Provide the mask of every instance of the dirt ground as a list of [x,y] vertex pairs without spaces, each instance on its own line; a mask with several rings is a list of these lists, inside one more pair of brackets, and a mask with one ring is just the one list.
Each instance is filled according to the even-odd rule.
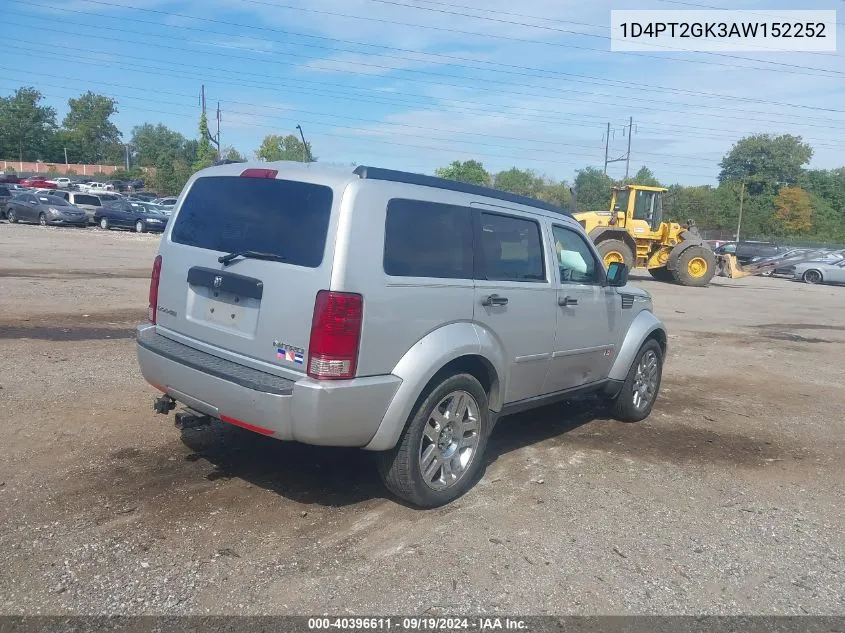
[[556,406],[503,419],[492,436],[486,473],[477,488],[449,507],[425,512],[406,507],[386,496],[369,453],[279,443],[223,424],[179,433],[169,418],[152,413],[154,390],[142,380],[135,359],[133,328],[145,316],[149,271],[159,238],[150,235],[0,224],[0,614],[312,614],[407,614],[504,613],[527,614],[845,614],[845,432],[845,289],[764,278],[717,280],[707,289],[684,288],[635,277],[655,297],[655,309],[670,328],[670,348],[661,395],[650,419],[630,426],[605,419],[590,402]]

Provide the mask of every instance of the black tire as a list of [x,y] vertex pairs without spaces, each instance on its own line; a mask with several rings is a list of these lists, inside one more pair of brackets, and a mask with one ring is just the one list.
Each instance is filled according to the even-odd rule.
[[44,213],[40,213],[38,217],[38,221],[39,225],[43,226],[47,226],[47,221],[46,216]]
[[146,226],[143,220],[137,220],[135,224],[135,232],[138,233],[145,233],[146,231]]
[[10,223],[18,223],[18,218],[15,211],[12,209],[8,209],[7,212],[7,218]]
[[635,263],[634,258],[634,254],[626,243],[620,240],[614,239],[608,239],[599,243],[596,247],[606,268],[609,263],[604,258],[610,253],[617,253],[621,256],[624,263],[628,266],[629,270],[633,269]]
[[101,217],[98,224],[100,228],[104,230],[108,230],[110,227],[108,219],[105,217]]
[[802,278],[803,281],[808,284],[817,284],[823,282],[823,277],[821,272],[815,269],[809,269],[803,273]]
[[674,278],[671,272],[665,266],[661,267],[648,269],[649,274],[656,280],[663,282],[674,282]]
[[[663,357],[662,349],[656,340],[650,339],[643,344],[630,368],[622,387],[612,404],[612,414],[615,419],[624,422],[638,422],[649,416],[658,395],[662,379]],[[634,401],[635,387],[638,377],[638,370],[643,359],[652,352],[656,361],[656,381],[653,390],[649,392],[650,398],[647,402],[638,404]]]
[[[477,379],[470,374],[458,374],[447,378],[434,386],[419,402],[411,414],[398,444],[391,450],[380,453],[378,460],[379,472],[386,487],[398,497],[418,507],[427,508],[437,507],[448,503],[461,496],[474,485],[484,466],[484,453],[492,424],[487,394]],[[437,432],[430,424],[435,407],[455,392],[462,392],[472,397],[478,412],[476,425],[477,442],[468,464],[454,483],[442,489],[435,489],[426,482],[421,464],[423,447],[439,450],[428,438],[425,431]],[[438,467],[434,472],[442,477],[446,474]],[[456,457],[447,460],[451,464]]]
[[[695,245],[697,246],[691,246],[682,251],[677,260],[675,268],[672,272],[675,281],[681,285],[697,287],[704,287],[708,285],[710,281],[716,273],[716,260],[713,252],[709,247]],[[706,267],[702,275],[692,275],[691,268],[691,263],[694,261],[704,261]]]

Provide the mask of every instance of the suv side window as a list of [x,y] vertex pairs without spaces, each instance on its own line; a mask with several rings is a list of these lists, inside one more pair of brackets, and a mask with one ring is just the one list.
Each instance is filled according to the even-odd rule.
[[541,233],[539,223],[530,219],[485,212],[481,212],[481,241],[485,278],[489,280],[505,281],[536,282],[545,281],[545,273]]
[[0,186],[0,196],[11,196],[10,191],[7,187],[3,186]]
[[473,279],[473,250],[471,209],[456,206],[409,199],[393,199],[388,202],[385,226],[385,236],[383,264],[385,273],[391,276]]
[[581,235],[570,229],[555,225],[552,230],[555,244],[555,249],[558,259],[561,283],[601,284],[603,276],[601,265]]

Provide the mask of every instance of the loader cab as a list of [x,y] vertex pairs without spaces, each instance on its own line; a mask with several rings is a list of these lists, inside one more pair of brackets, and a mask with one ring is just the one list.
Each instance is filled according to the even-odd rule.
[[663,221],[662,196],[666,189],[655,187],[650,187],[634,185],[613,188],[611,204],[611,212],[624,213],[625,217],[624,226],[630,226],[635,233],[658,232]]

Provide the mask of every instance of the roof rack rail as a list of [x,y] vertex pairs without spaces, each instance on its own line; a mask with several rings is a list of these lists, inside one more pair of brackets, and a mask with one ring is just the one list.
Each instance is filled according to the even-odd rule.
[[426,175],[361,165],[355,168],[354,173],[362,179],[380,180],[425,186],[482,196],[537,208],[567,216],[572,216],[568,211],[551,203],[525,196],[481,186]]

